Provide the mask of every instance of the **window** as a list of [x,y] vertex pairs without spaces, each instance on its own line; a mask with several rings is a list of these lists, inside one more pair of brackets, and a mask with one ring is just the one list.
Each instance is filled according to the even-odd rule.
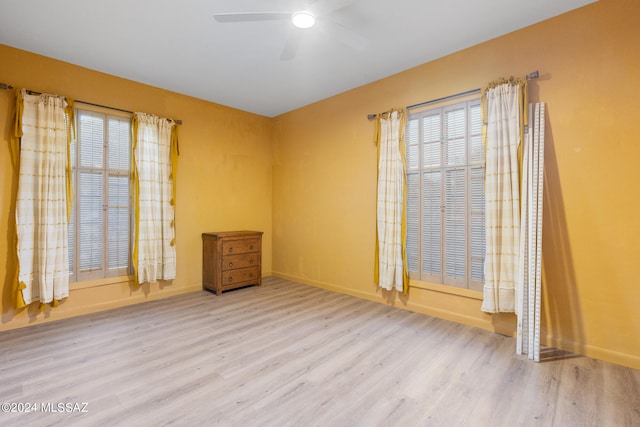
[[484,153],[481,134],[481,112],[479,99],[411,114],[408,121],[406,131],[407,180],[408,186],[407,213],[407,259],[410,276],[414,279],[472,289],[481,290],[484,278],[485,235],[484,204]]
[[100,109],[87,109],[76,109],[76,123],[77,139],[71,146],[72,177],[74,190],[74,198],[69,230],[69,257],[71,282],[125,275],[130,273],[131,212],[130,205],[130,183],[131,121],[130,116]]

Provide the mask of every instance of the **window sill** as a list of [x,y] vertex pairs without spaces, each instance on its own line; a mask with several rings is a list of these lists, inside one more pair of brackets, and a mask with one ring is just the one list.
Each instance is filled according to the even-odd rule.
[[134,279],[133,275],[126,275],[124,276],[118,276],[98,279],[82,281],[69,284],[69,290],[77,290],[117,284],[125,283],[132,284]]
[[410,279],[410,288],[417,288],[442,293],[460,296],[481,301],[483,299],[483,295],[482,291],[473,290],[447,285],[438,284],[430,282],[426,282],[414,279]]

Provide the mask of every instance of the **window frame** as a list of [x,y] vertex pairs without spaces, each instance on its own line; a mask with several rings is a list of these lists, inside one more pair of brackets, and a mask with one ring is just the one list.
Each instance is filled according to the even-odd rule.
[[[434,104],[410,111],[405,132],[406,144],[407,168],[406,173],[408,189],[407,224],[407,254],[410,279],[475,291],[481,291],[484,284],[485,229],[484,214],[484,149],[482,145],[482,127],[480,97],[475,96],[462,101],[459,100]],[[464,175],[464,217],[462,221],[464,225],[464,277],[448,276],[447,261],[447,196],[447,178],[453,171],[462,170]],[[446,113],[464,108],[464,162],[447,165],[448,147],[445,131]],[[439,244],[431,245],[439,250],[432,258],[439,258],[437,263],[439,270],[432,274],[426,269],[423,262],[426,258],[423,237],[425,231],[429,231],[431,236],[439,236]],[[435,206],[435,202],[425,209],[426,174],[439,173],[439,181],[434,190],[439,189],[439,194],[435,194],[440,206]],[[434,139],[428,139],[424,131],[424,118],[438,116],[439,124],[439,136]],[[425,144],[440,144],[426,154],[431,154],[439,149],[439,164],[430,166],[426,165],[427,160],[432,161],[433,157],[425,156]],[[411,185],[419,187],[418,199],[412,192]],[[477,198],[478,185],[482,185],[481,199]],[[417,120],[417,129],[412,130],[412,123]],[[435,219],[430,222],[424,219],[430,216]],[[412,250],[417,255],[417,260],[411,256]],[[429,223],[437,226],[429,228]],[[476,173],[481,168],[481,174]],[[480,274],[481,280],[477,280]],[[477,209],[480,204],[481,210]]]
[[[104,279],[112,279],[130,276],[133,270],[132,259],[132,245],[134,220],[131,199],[131,173],[132,161],[131,157],[132,143],[132,114],[114,109],[76,102],[74,107],[75,137],[70,148],[70,157],[72,173],[73,203],[70,227],[69,240],[70,283],[89,282]],[[79,185],[80,173],[98,174],[102,176],[102,201],[101,206],[102,236],[101,243],[102,261],[100,267],[81,272],[79,268],[80,258],[80,238],[79,233],[81,220],[77,212],[80,196]],[[109,177],[126,178],[128,184],[127,199],[128,243],[126,253],[127,267],[109,268],[109,209],[119,207],[110,205],[109,196]],[[82,135],[80,123],[81,115],[86,115],[103,118],[102,166],[86,166],[80,164],[81,154],[79,146]],[[127,168],[112,168],[109,164],[109,119],[128,122],[128,144],[127,148],[128,162]]]

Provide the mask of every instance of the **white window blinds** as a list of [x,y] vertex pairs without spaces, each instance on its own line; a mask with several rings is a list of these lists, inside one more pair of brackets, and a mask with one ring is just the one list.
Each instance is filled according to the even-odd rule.
[[412,278],[420,280],[481,290],[483,279],[484,249],[484,152],[481,140],[481,116],[479,100],[475,100],[434,109],[410,115],[406,131],[408,196],[407,207],[407,253],[409,270]]
[[72,282],[128,274],[130,269],[130,234],[131,226],[129,181],[131,140],[130,118],[107,114],[93,111],[77,110],[77,140],[72,144],[71,151],[75,196],[69,233],[70,259]]

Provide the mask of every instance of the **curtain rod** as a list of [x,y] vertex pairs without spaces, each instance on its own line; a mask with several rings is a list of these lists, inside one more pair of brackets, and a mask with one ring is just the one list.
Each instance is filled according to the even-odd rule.
[[[415,108],[443,101],[477,93],[481,92],[481,88],[474,89],[447,96],[430,100],[416,104],[408,106],[407,109]],[[525,79],[528,80],[539,78],[539,74],[538,70],[530,73],[525,76]],[[379,114],[368,114],[367,116],[368,120],[372,120],[378,117]]]
[[[76,102],[97,107],[110,109],[122,112],[133,114],[134,112],[127,110],[109,106],[107,106],[90,102],[79,100],[75,100]],[[0,89],[14,90],[13,86],[3,83],[0,83]],[[43,93],[37,91],[27,90],[28,93],[32,95],[39,95]],[[182,120],[173,120],[177,125],[182,125]]]
[[[482,90],[479,88],[474,89],[447,96],[434,99],[416,104],[411,105],[406,108],[411,109],[443,101],[477,93],[478,93]],[[372,120],[378,117],[379,114],[368,114],[367,116],[368,120]]]

